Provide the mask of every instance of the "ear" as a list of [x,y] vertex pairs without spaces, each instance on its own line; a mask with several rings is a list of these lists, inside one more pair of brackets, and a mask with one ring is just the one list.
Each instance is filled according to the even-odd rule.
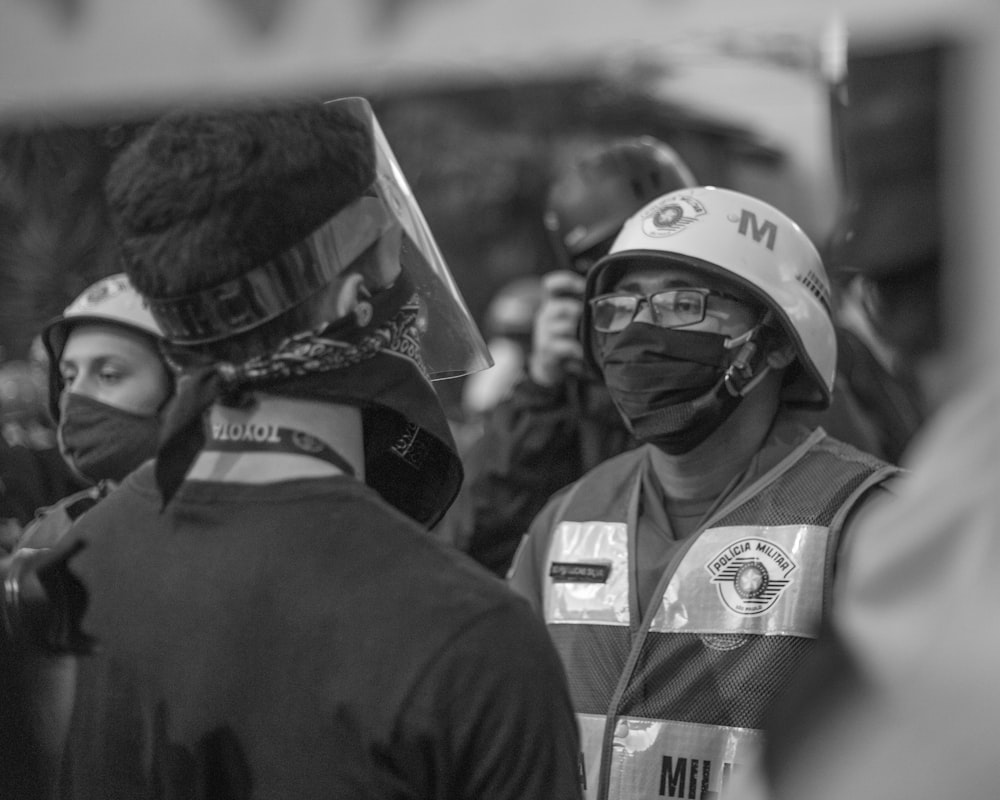
[[784,343],[768,352],[766,363],[772,369],[777,370],[782,369],[790,365],[796,358],[795,348],[789,341]]
[[357,273],[348,273],[344,278],[337,294],[335,310],[337,319],[341,319],[347,316],[356,309],[361,298],[360,293],[363,282],[363,277]]

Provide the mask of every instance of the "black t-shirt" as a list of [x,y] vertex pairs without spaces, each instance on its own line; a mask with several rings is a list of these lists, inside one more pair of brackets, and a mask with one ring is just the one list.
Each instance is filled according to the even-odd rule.
[[576,729],[561,667],[542,624],[523,601],[466,557],[439,543],[362,484],[344,477],[257,486],[186,482],[164,513],[147,464],[78,522],[66,539],[85,544],[69,565],[88,593],[83,628],[96,642],[94,654],[82,657],[63,784],[64,796],[78,798],[154,797],[285,798],[441,798],[549,800],[578,797]]

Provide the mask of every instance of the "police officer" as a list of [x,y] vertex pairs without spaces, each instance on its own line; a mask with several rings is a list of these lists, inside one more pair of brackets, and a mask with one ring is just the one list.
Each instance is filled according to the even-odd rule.
[[78,522],[37,574],[49,600],[48,619],[32,617],[31,574],[8,569],[5,613],[13,630],[23,623],[86,654],[81,656],[76,701],[60,785],[66,797],[83,798],[170,796],[302,798],[310,797],[577,798],[578,738],[558,659],[529,606],[463,555],[432,540],[426,530],[453,499],[462,475],[446,420],[428,378],[482,367],[484,347],[367,102],[356,98],[329,103],[171,114],[158,121],[118,158],[108,178],[109,205],[127,272],[166,335],[170,359],[184,369],[157,459],[134,473]]
[[554,498],[536,518],[512,566],[510,581],[541,613],[566,667],[580,724],[587,798],[707,797],[724,791],[733,770],[755,758],[767,709],[817,639],[830,601],[836,557],[850,525],[890,494],[884,486],[897,469],[801,423],[789,410],[829,405],[837,361],[828,280],[817,251],[795,222],[765,202],[735,191],[702,187],[679,190],[656,199],[628,220],[608,254],[589,272],[582,329],[585,356],[600,373],[626,426],[643,444],[598,466]]

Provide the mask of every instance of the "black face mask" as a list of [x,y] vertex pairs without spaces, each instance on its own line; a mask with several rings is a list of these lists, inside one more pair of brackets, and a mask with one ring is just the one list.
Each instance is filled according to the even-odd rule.
[[64,403],[58,428],[60,450],[64,458],[81,476],[94,483],[104,480],[120,481],[145,461],[156,455],[160,427],[160,417],[140,415],[111,406],[84,395],[69,393]]
[[636,438],[654,443],[669,454],[686,453],[702,442],[733,413],[742,398],[726,388],[726,372],[734,356],[725,345],[728,337],[710,332],[667,329],[641,322],[634,322],[622,331],[614,334],[595,333],[605,383],[615,404]]

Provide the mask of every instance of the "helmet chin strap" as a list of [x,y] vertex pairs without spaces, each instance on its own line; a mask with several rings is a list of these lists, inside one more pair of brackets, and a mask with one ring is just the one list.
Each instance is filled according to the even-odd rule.
[[740,348],[733,361],[727,369],[723,377],[723,382],[728,392],[734,397],[744,397],[764,378],[771,369],[770,365],[765,364],[763,369],[755,374],[753,360],[758,351],[758,345],[752,339],[759,330],[760,324],[741,335],[724,343],[727,349]]
[[751,328],[739,336],[727,339],[724,345],[727,349],[739,348],[733,361],[727,369],[723,377],[723,382],[728,392],[734,397],[743,398],[758,385],[771,370],[771,365],[765,363],[762,369],[755,373],[754,357],[758,354],[759,348],[755,340],[761,329],[768,321],[773,312],[767,310],[758,322]]

